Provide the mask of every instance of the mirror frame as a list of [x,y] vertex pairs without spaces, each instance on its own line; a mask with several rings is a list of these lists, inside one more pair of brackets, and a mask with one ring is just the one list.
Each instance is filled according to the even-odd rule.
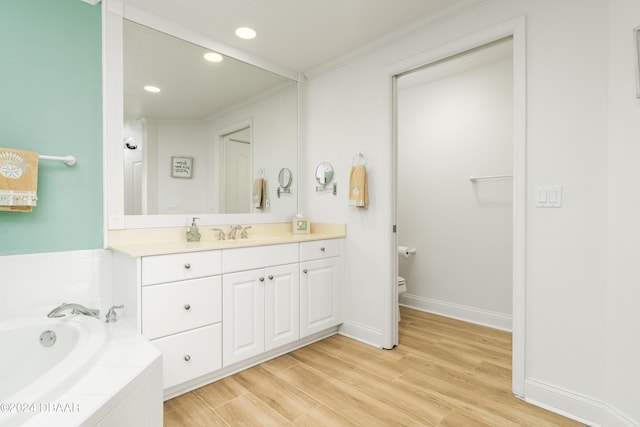
[[[198,216],[202,225],[223,225],[237,223],[269,223],[288,222],[295,213],[287,216],[267,213],[225,214],[206,214],[197,212],[172,215],[124,215],[124,205],[123,152],[122,148],[123,132],[123,18],[129,20],[212,50],[249,64],[286,77],[297,83],[298,95],[297,163],[295,166],[300,176],[301,155],[300,151],[302,92],[302,74],[275,65],[218,42],[202,34],[137,8],[123,4],[121,0],[103,0],[103,125],[103,173],[105,246],[108,245],[108,230],[189,226],[192,216]],[[299,191],[297,197],[298,209],[300,205]]]
[[[282,168],[279,173],[278,176],[278,183],[280,188],[285,189],[289,189],[292,183],[293,174],[289,168]],[[284,179],[288,174],[288,179],[284,185],[283,183]]]

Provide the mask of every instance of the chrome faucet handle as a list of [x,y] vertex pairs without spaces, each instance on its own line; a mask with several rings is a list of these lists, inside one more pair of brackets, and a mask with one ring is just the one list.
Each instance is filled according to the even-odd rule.
[[213,228],[212,231],[218,232],[218,240],[226,240],[225,235],[223,230],[219,228]]
[[228,239],[235,240],[236,238],[236,234],[239,228],[241,227],[238,225],[233,225],[235,226],[231,226],[229,231],[228,234]]
[[113,323],[117,321],[117,314],[115,310],[118,309],[124,309],[124,305],[119,305],[117,306],[113,306],[109,309],[107,314],[105,316],[105,323]]
[[241,238],[243,239],[247,239],[248,237],[248,235],[247,230],[253,227],[250,225],[242,228],[241,234]]

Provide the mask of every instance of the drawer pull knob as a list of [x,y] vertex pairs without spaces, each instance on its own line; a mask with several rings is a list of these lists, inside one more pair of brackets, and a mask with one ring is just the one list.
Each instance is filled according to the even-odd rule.
[[268,278],[269,280],[273,280],[274,276],[273,275],[269,275]]
[[186,304],[185,303],[184,308],[186,311],[190,311],[191,307],[190,304]]
[[321,247],[320,250],[321,252],[325,252],[325,247]]
[[189,355],[185,355],[184,358],[185,361],[188,362],[191,360],[191,356]]
[[190,263],[185,263],[184,266],[184,268],[188,270],[188,269],[192,268],[191,267]]
[[305,268],[303,271],[304,274],[307,274],[308,272],[307,268],[306,270]]
[[259,280],[259,281],[264,282],[265,278],[264,277],[260,277]]

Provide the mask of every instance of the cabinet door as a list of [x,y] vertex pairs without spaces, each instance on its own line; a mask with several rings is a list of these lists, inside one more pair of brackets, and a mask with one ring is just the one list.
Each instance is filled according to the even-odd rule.
[[226,366],[264,352],[264,311],[265,285],[264,270],[260,269],[227,274],[223,275],[223,365]]
[[305,262],[300,264],[300,336],[304,337],[323,330],[341,323],[339,270],[340,264],[338,256],[337,257]]
[[298,263],[274,267],[265,269],[265,350],[269,350],[299,339],[299,307],[300,303],[299,296],[299,268]]

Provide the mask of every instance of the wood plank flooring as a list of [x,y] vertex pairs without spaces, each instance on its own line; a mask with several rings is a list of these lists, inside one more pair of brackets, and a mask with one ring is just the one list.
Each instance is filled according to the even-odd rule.
[[511,334],[402,307],[400,327],[400,345],[394,350],[377,349],[342,336],[334,336],[167,401],[164,405],[164,422],[166,427],[237,426],[428,426],[452,427],[485,426],[578,426],[582,424],[528,404],[511,395]]

